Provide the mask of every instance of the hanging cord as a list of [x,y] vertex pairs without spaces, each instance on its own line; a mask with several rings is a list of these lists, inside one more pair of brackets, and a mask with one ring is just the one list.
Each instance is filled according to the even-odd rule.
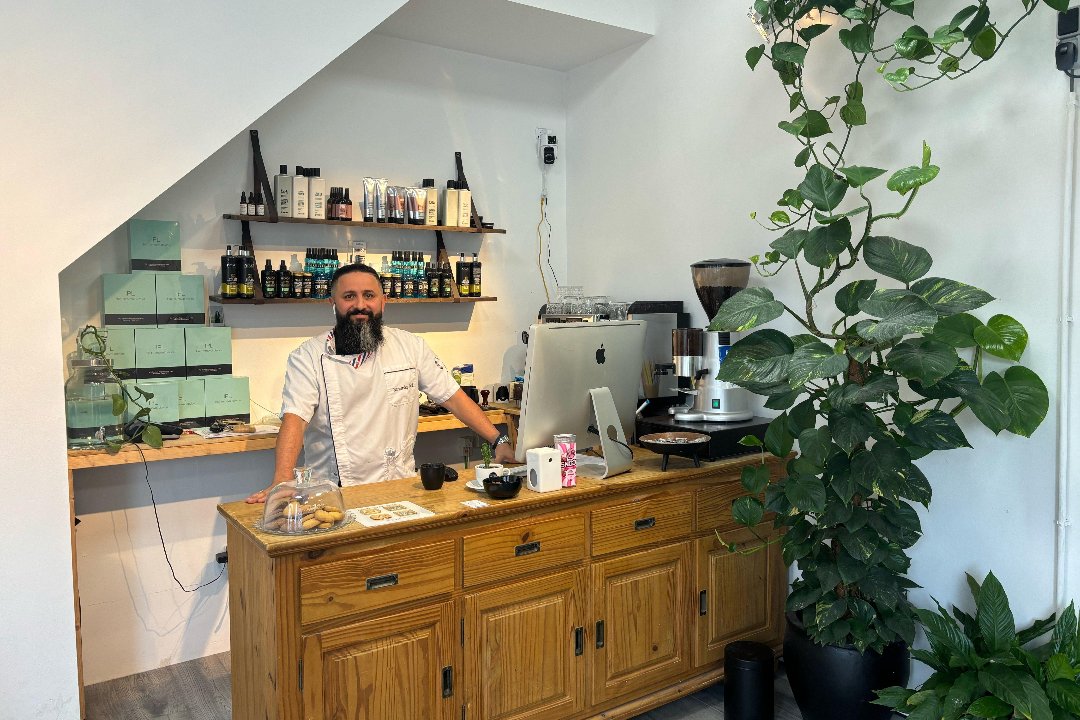
[[187,593],[192,593],[215,582],[221,578],[225,569],[225,563],[220,563],[220,569],[218,574],[213,579],[195,586],[194,588],[189,589],[178,579],[174,568],[169,557],[165,544],[156,502],[153,489],[149,479],[148,464],[141,445],[135,444],[141,456],[144,468],[144,475],[146,483],[149,489],[159,537],[164,556],[172,577],[181,590]]
[[536,229],[538,244],[537,266],[540,273],[545,295],[546,302],[550,304],[550,293],[547,285],[542,263],[543,251],[543,244],[541,232],[541,228],[545,222],[546,218],[546,213],[545,209],[546,201],[546,197],[543,193],[540,198],[540,219]]
[[547,266],[552,276],[556,290],[560,286],[551,259],[551,241],[552,227],[547,214],[547,204],[548,200],[547,189],[547,166],[541,170],[542,186],[540,200],[540,217],[536,230],[538,245],[537,266],[540,273],[544,289],[546,302],[550,303],[551,298],[543,266],[544,244],[542,233],[543,226],[547,225]]

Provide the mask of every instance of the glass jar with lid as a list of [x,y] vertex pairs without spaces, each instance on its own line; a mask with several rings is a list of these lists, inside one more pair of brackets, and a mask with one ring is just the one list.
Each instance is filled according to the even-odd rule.
[[262,520],[257,529],[274,534],[301,535],[336,529],[348,522],[340,487],[327,480],[312,479],[310,468],[299,467],[294,469],[294,479],[275,485],[265,500]]
[[70,373],[65,385],[65,406],[68,448],[84,448],[101,447],[110,442],[120,442],[122,438],[122,417],[114,414],[114,397],[121,396],[121,388],[113,374],[108,360],[98,357],[75,357],[69,360]]

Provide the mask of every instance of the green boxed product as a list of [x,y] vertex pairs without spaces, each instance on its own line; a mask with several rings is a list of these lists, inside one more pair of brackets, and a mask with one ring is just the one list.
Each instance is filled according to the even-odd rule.
[[[139,380],[126,380],[122,382],[128,389],[128,394],[136,400],[128,399],[128,406],[125,415],[125,422],[131,421],[138,412],[141,406],[149,407],[151,411],[147,419],[154,423],[177,423],[179,419],[179,382],[175,380],[159,380],[155,381]],[[146,398],[136,390],[135,386],[152,395],[152,398]]]
[[176,221],[167,221],[132,219],[128,224],[130,243],[131,272],[181,272],[181,263],[179,225]]
[[148,380],[178,378],[183,378],[187,375],[185,356],[184,327],[164,327],[162,328],[135,328],[136,365],[135,378],[141,380]]
[[206,324],[206,299],[205,278],[201,275],[163,274],[156,278],[157,325],[202,326]]
[[135,342],[135,328],[122,326],[105,326],[106,338],[105,356],[111,361],[113,370],[117,377],[122,380],[134,378],[136,365]]
[[217,420],[231,419],[250,423],[250,402],[248,378],[243,376],[221,375],[204,376],[205,390],[206,421],[208,425]]
[[179,389],[179,424],[185,428],[203,427],[207,425],[205,418],[205,387],[203,378],[189,378],[176,381]]
[[156,327],[157,315],[156,275],[152,273],[139,273],[135,274],[103,274],[103,326]]
[[187,373],[188,377],[211,375],[226,375],[232,373],[231,327],[203,326],[185,328],[185,338]]

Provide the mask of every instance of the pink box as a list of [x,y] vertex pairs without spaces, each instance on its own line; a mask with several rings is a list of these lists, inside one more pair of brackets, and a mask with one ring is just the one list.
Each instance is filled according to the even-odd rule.
[[562,487],[576,487],[576,436],[572,434],[561,434],[554,436],[554,443],[556,448],[560,453],[560,463],[561,481]]

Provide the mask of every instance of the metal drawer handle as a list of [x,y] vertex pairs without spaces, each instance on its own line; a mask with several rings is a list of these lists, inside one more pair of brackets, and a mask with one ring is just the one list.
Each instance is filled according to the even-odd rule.
[[581,656],[584,652],[584,632],[583,627],[578,626],[574,631],[574,638],[575,656]]
[[518,557],[534,554],[541,550],[540,542],[536,541],[515,546],[515,556]]
[[647,517],[649,518],[640,519],[635,521],[634,526],[635,531],[650,529],[654,527],[656,522],[655,517]]
[[595,646],[598,650],[604,648],[605,644],[605,627],[604,620],[597,620],[595,628]]
[[452,666],[445,666],[442,670],[442,697],[447,698],[453,696],[453,670]]
[[394,586],[398,584],[398,573],[391,573],[385,575],[369,578],[366,579],[366,590],[374,590]]

